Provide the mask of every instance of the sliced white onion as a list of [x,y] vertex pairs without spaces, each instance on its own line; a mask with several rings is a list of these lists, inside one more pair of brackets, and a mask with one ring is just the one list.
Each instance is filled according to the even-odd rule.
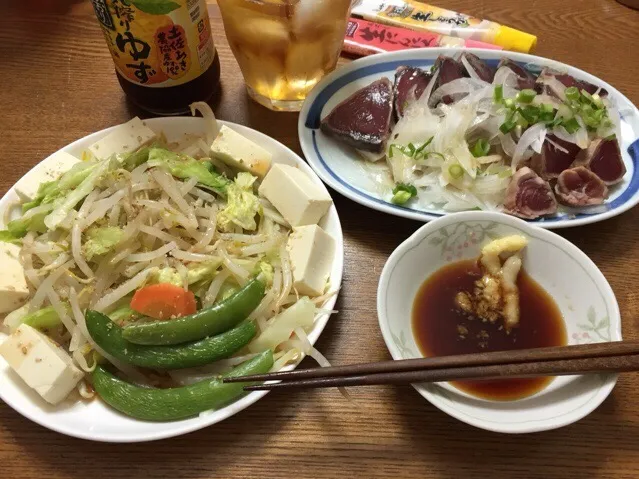
[[503,66],[498,68],[494,76],[493,85],[502,85],[505,87],[513,88],[514,89],[518,88],[518,77],[515,72],[511,71],[513,70],[507,66]]
[[547,104],[552,105],[556,110],[564,104],[556,98],[552,96],[545,94],[538,94],[533,98],[532,104],[538,106],[542,104]]
[[565,148],[556,142],[551,140],[548,136],[547,136],[545,141],[552,145],[555,148],[560,151],[564,153],[569,153],[569,151]]
[[503,150],[508,156],[512,158],[515,153],[516,148],[518,144],[513,140],[511,132],[504,134],[500,134],[498,137]]
[[212,110],[208,104],[204,102],[195,102],[190,105],[191,114],[195,116],[197,110],[201,113],[206,123],[208,124],[206,137],[207,139],[207,143],[209,147],[218,135],[220,130],[220,127],[218,123]]
[[547,129],[544,123],[538,123],[527,129],[522,135],[513,154],[511,164],[512,170],[515,171],[520,162],[524,160],[524,155],[528,150],[530,148],[539,154],[546,136]]
[[494,155],[489,155],[476,158],[476,161],[480,164],[488,164],[498,162],[503,160],[502,156],[498,154],[492,154]]
[[446,96],[456,96],[469,94],[481,89],[482,90],[486,88],[486,83],[480,80],[476,80],[472,78],[463,78],[456,79],[441,86],[431,94],[430,105],[434,105]]
[[566,86],[557,79],[554,75],[550,74],[546,74],[540,76],[537,81],[549,87],[550,90],[556,95],[557,95],[562,102],[566,100],[565,92]]
[[461,55],[460,60],[470,77],[471,78],[475,80],[482,81],[483,83],[483,81],[472,66],[465,55]]

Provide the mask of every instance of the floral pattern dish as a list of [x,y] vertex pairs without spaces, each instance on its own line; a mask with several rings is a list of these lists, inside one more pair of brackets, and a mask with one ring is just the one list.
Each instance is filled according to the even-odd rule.
[[[378,288],[378,310],[379,322],[385,342],[394,360],[422,357],[413,337],[411,322],[412,302],[421,283],[432,273],[449,262],[478,257],[481,246],[492,239],[516,233],[528,236],[529,244],[524,253],[524,268],[555,300],[564,318],[569,344],[579,344],[621,340],[621,323],[619,309],[613,292],[605,278],[593,262],[575,246],[556,234],[533,226],[521,220],[497,213],[479,212],[466,212],[449,215],[436,220],[422,227],[393,252],[383,269]],[[584,417],[597,407],[608,395],[616,383],[616,375],[592,375],[588,376],[569,376],[557,378],[545,389],[533,396],[518,401],[502,402],[479,399],[464,393],[446,383],[414,385],[418,392],[436,406],[451,415],[474,426],[499,432],[518,433],[546,430],[564,426]]]

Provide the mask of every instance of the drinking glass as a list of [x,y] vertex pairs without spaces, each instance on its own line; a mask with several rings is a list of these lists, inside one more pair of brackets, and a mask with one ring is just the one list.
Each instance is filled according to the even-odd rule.
[[250,96],[259,103],[273,110],[290,111],[299,111],[306,96],[321,78],[335,68],[342,46],[352,0],[218,0],[228,41],[242,71]]

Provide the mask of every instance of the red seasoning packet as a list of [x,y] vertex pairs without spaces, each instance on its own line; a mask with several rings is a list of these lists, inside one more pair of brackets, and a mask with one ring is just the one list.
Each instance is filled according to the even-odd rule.
[[372,22],[357,18],[351,17],[348,23],[344,42],[343,53],[359,56],[365,56],[374,54],[415,48],[438,47],[471,47],[501,49],[500,47],[482,42],[439,34],[425,31],[417,31],[404,28],[385,25]]

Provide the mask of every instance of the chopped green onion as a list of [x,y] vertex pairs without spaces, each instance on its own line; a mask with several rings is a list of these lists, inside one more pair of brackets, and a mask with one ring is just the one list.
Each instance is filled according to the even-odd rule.
[[508,169],[503,170],[498,173],[498,177],[504,179],[502,178],[507,178],[511,176],[512,176],[512,171],[509,167]]
[[564,104],[560,105],[557,111],[557,116],[561,118],[566,118],[564,119],[572,118],[574,115],[572,109],[568,106]]
[[562,124],[564,120],[561,117],[557,116],[551,121],[546,123],[546,124],[549,128],[553,128]]
[[537,94],[534,90],[530,89],[524,89],[519,92],[518,92],[516,96],[516,100],[520,103],[531,103]]
[[414,155],[416,156],[423,151],[426,147],[430,145],[434,138],[434,136],[431,136],[427,141],[418,148],[415,150]]
[[603,139],[608,140],[614,140],[616,139],[616,135],[617,134],[613,133]]
[[531,105],[527,105],[522,108],[517,109],[519,113],[528,123],[532,124],[536,123],[539,119],[540,115],[540,110],[538,107]]
[[511,119],[507,120],[499,126],[500,131],[505,134],[508,133],[514,129],[517,124],[516,123],[516,122]]
[[516,122],[517,126],[519,126],[523,129],[527,128],[529,125],[529,123],[526,118],[522,115],[520,111],[517,111],[515,115],[514,120]]
[[553,111],[551,112],[542,112],[540,115],[539,120],[542,122],[547,122],[545,123],[552,122],[555,118],[555,112]]
[[564,128],[570,134],[572,134],[579,130],[580,126],[579,122],[574,118],[569,118],[571,119],[563,120],[561,124]]
[[575,87],[569,87],[565,89],[565,95],[568,100],[575,101],[579,100],[580,96],[579,90]]
[[505,107],[512,109],[513,107],[514,109],[515,104],[514,100],[512,98],[508,98],[503,101]]
[[493,98],[495,103],[501,103],[504,98],[503,95],[503,85],[499,84],[501,85],[496,85],[494,89],[494,93]]
[[605,106],[602,99],[599,95],[599,94],[596,93],[592,95],[592,99],[595,105],[599,108],[604,108]]
[[412,185],[402,183],[398,183],[392,191],[393,192],[393,196],[391,200],[392,203],[400,205],[404,204],[413,197],[417,195],[417,189]]
[[478,139],[471,149],[471,152],[474,157],[479,157],[486,156],[490,150],[490,146],[489,142],[485,139]]
[[590,103],[596,107],[594,108],[598,108],[598,107],[595,100],[593,96],[585,90],[582,89],[581,92],[582,97],[588,101]]
[[552,113],[554,110],[554,106],[550,104],[541,104],[540,107],[541,112],[546,113]]
[[451,177],[455,179],[459,179],[463,176],[464,172],[463,168],[458,164],[454,164],[449,167],[448,171]]
[[389,148],[389,159],[394,157],[393,148],[399,151],[403,154],[409,157],[414,158],[426,148],[432,141],[434,137],[430,137],[424,144],[417,148],[412,142],[404,147],[400,145],[396,144],[391,144]]

